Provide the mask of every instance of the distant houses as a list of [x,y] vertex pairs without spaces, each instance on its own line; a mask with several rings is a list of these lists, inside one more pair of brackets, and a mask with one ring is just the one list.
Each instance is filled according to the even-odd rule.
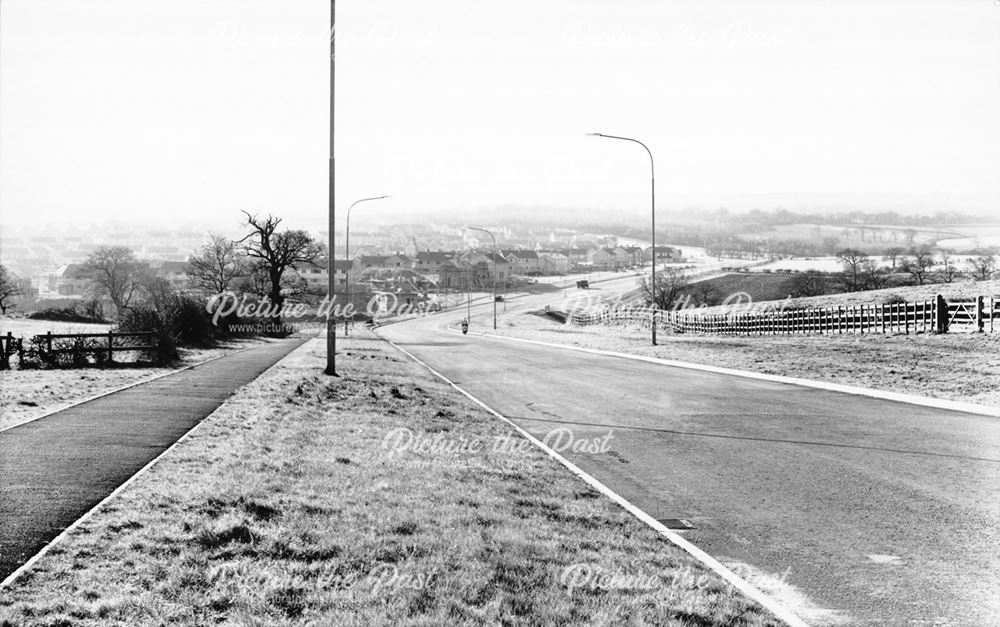
[[412,260],[407,256],[400,254],[392,254],[390,255],[365,255],[360,257],[360,265],[362,270],[366,270],[372,268],[400,268],[411,269],[413,264]]
[[505,250],[500,252],[508,261],[510,265],[510,271],[515,274],[526,275],[536,275],[540,273],[540,261],[537,253],[533,250]]
[[[683,261],[683,256],[681,251],[676,248],[665,246],[656,246],[656,264],[669,263],[675,263]],[[653,259],[653,252],[652,247],[647,247],[643,253],[643,258],[646,263]]]
[[186,261],[164,261],[155,271],[156,276],[164,279],[168,281],[173,289],[179,292],[189,290],[191,286],[189,273],[190,269],[190,264]]
[[62,297],[75,298],[82,298],[89,293],[90,279],[84,274],[84,264],[74,263],[66,266],[59,271],[54,278],[56,285],[48,287],[53,287],[56,294]]
[[622,268],[630,267],[634,265],[633,257],[627,252],[620,247],[610,248],[606,247],[592,250],[587,260],[596,268],[608,270],[616,270]]
[[540,273],[544,275],[556,275],[565,274],[570,271],[570,259],[565,255],[556,251],[543,251],[538,253]]
[[443,268],[450,265],[453,266],[457,253],[452,251],[423,251],[415,253],[413,269],[417,272],[426,276],[437,276],[441,274]]

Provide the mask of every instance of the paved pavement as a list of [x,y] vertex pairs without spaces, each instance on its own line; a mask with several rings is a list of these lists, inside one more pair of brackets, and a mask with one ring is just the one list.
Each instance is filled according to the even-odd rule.
[[[816,625],[843,619],[849,624],[1000,625],[1000,419],[833,392],[450,332],[442,328],[455,322],[446,314],[389,326],[379,331],[538,437],[565,426],[578,438],[598,438],[611,431],[610,454],[566,454],[570,459],[656,518],[685,518],[697,526],[685,536],[722,561],[742,562],[787,583],[806,596],[793,604]],[[546,297],[524,297],[523,304],[537,307]]]
[[0,432],[0,581],[14,571],[47,543],[212,412],[238,388],[250,382],[308,338],[290,338],[246,350],[54,413],[49,416]]

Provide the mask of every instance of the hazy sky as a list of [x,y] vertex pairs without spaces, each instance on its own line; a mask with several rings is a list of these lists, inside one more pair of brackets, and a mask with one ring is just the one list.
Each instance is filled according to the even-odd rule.
[[[357,220],[417,211],[481,209],[514,205],[613,210],[638,219],[648,211],[648,158],[638,145],[583,136],[590,130],[645,140],[656,156],[658,206],[667,212],[687,203],[739,205],[740,194],[843,193],[862,209],[899,196],[1000,214],[1000,12],[994,0],[603,0],[404,1],[341,0],[337,8],[337,205],[340,210],[363,196],[391,194],[394,198],[358,208]],[[237,222],[239,209],[275,212],[305,226],[324,223],[327,203],[329,3],[321,0],[0,0],[0,223],[58,223],[113,219],[154,223]]]

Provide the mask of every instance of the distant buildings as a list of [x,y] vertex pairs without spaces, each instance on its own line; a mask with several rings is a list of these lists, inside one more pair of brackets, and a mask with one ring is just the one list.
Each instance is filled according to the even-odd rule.
[[[669,263],[676,263],[683,260],[683,256],[680,250],[676,248],[665,246],[656,246],[656,264]],[[644,251],[643,258],[647,263],[653,259],[653,252],[652,247],[647,247]]]

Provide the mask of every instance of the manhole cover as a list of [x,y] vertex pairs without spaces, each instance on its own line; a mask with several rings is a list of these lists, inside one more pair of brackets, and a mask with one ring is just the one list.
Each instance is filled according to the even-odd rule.
[[660,519],[657,521],[669,529],[678,530],[687,530],[696,529],[695,525],[684,519],[677,519],[670,518],[666,519]]

